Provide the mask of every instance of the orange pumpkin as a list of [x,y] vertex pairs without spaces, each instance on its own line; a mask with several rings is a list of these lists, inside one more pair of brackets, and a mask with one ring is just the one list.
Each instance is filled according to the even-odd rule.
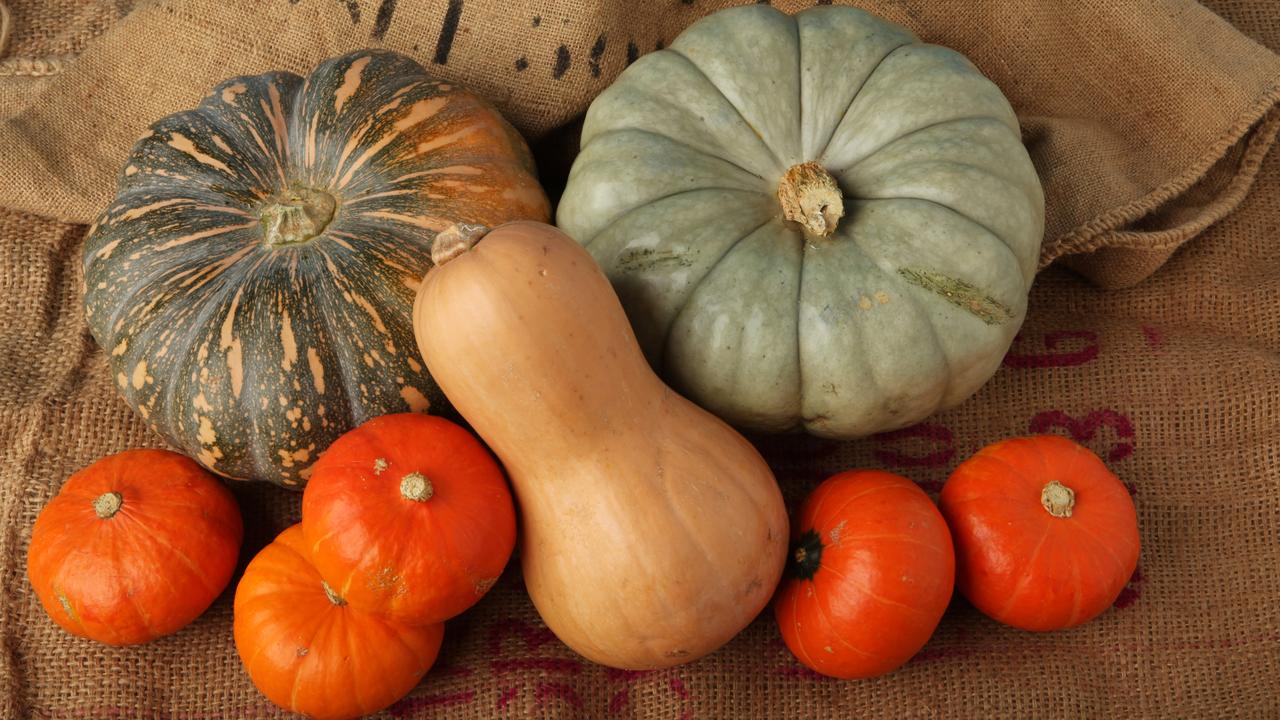
[[322,720],[338,720],[373,713],[397,701],[414,688],[436,660],[443,636],[443,624],[417,626],[404,624],[354,608],[325,584],[311,563],[301,526],[296,524],[279,535],[250,562],[237,588],[234,607],[234,638],[238,653],[252,681],[267,698],[284,708]]
[[1140,546],[1136,510],[1127,489],[1094,453],[1066,438],[1048,435],[1007,440],[988,446],[956,468],[941,492],[940,507],[952,530],[957,550],[959,590],[981,611],[1000,622],[1026,630],[1045,631],[1075,626],[1100,614],[1113,603],[1136,569]]
[[919,651],[934,632],[952,596],[955,562],[950,534],[940,513],[926,494],[910,480],[881,470],[854,470],[829,477],[808,496],[793,523],[792,557],[774,604],[775,616],[785,643],[801,663],[822,674],[845,679],[879,676],[900,667]]
[[192,460],[165,450],[136,449],[109,456],[72,475],[36,519],[28,555],[28,573],[32,586],[49,616],[70,633],[113,645],[138,644],[178,631],[204,612],[228,584],[236,564],[243,531],[239,508],[229,490]]
[[303,498],[302,525],[314,563],[321,576],[353,606],[416,624],[440,622],[457,615],[478,601],[496,581],[512,553],[516,533],[514,503],[499,465],[477,439],[458,425],[437,417],[412,412],[374,418],[336,440],[316,464]]

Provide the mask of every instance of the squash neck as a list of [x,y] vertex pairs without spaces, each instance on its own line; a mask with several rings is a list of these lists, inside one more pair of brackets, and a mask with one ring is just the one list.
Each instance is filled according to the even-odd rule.
[[264,235],[263,244],[271,248],[305,244],[323,233],[335,214],[337,203],[332,194],[323,190],[301,187],[294,187],[268,201],[258,212]]

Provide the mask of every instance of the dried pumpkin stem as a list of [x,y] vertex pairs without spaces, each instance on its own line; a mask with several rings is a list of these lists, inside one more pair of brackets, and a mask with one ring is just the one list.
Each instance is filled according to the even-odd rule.
[[1041,505],[1054,517],[1064,518],[1071,517],[1075,500],[1074,490],[1055,480],[1049,482],[1043,487],[1041,495]]
[[434,265],[441,265],[470,250],[490,230],[486,226],[477,224],[457,223],[449,226],[437,234],[432,244],[431,255]]
[[336,209],[336,200],[329,192],[304,188],[294,188],[264,206],[258,212],[264,235],[264,244],[271,248],[306,243],[323,233],[332,219]]
[[834,233],[844,212],[842,193],[834,178],[818,163],[811,161],[791,166],[779,182],[778,195],[785,219],[801,224],[809,236],[826,237]]
[[400,492],[405,499],[420,502],[425,502],[433,496],[434,490],[430,481],[423,474],[416,472],[412,472],[403,477],[400,484]]
[[117,513],[122,506],[123,498],[120,493],[113,491],[109,491],[104,493],[94,500],[92,504],[98,518],[103,519],[110,519]]

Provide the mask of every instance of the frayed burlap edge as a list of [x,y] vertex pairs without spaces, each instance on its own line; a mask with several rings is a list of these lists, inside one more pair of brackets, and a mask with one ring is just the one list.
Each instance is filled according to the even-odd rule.
[[[1248,193],[1259,173],[1263,159],[1274,145],[1280,132],[1280,80],[1270,86],[1202,156],[1185,171],[1143,196],[1099,216],[1056,239],[1047,239],[1041,253],[1039,268],[1043,269],[1056,260],[1067,256],[1091,253],[1106,249],[1130,249],[1145,252],[1165,251],[1169,254],[1211,225],[1235,210]],[[1173,227],[1143,232],[1124,228],[1154,213],[1192,188],[1228,157],[1242,141],[1245,147],[1224,189],[1199,213],[1189,220]],[[1121,287],[1134,284],[1139,281],[1112,284],[1108,287]]]

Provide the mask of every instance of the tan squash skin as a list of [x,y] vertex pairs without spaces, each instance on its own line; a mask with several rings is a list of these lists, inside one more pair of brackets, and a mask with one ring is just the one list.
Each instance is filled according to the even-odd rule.
[[611,285],[587,252],[555,227],[518,221],[491,231],[470,249],[429,271],[417,296],[413,319],[420,349],[433,376],[457,408],[502,460],[512,480],[521,513],[521,557],[527,590],[548,626],[570,647],[595,662],[624,669],[658,668],[688,662],[714,651],[743,629],[767,604],[779,580],[787,549],[788,521],[783,501],[770,469],[750,443],[724,423],[669,389],[649,368]]

